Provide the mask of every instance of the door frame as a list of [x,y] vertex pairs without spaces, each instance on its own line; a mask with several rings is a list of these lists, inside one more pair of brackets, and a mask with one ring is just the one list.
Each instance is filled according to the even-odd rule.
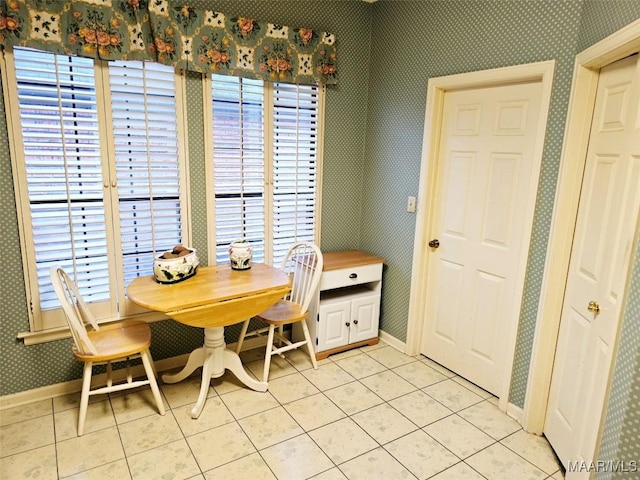
[[568,272],[574,229],[567,229],[565,225],[575,225],[583,176],[574,173],[584,171],[599,74],[602,67],[640,51],[640,18],[576,55],[557,186],[541,291],[538,307],[522,421],[523,428],[528,432],[541,434],[544,427],[553,366]]
[[[419,355],[423,336],[426,293],[430,253],[423,247],[431,237],[431,229],[434,217],[437,165],[444,99],[447,92],[464,89],[497,86],[527,81],[540,82],[542,87],[540,111],[538,121],[542,128],[541,133],[546,131],[552,84],[555,65],[555,60],[433,78],[428,80],[425,120],[417,210],[419,214],[416,220],[409,308],[405,351],[409,355]],[[523,244],[518,274],[515,280],[518,285],[516,292],[521,297],[529,249],[530,237],[545,136],[544,134],[537,137],[533,158],[535,178],[528,193],[527,230],[523,236]],[[517,322],[509,327],[506,359],[499,397],[499,406],[504,412],[507,407],[509,387],[515,350]]]

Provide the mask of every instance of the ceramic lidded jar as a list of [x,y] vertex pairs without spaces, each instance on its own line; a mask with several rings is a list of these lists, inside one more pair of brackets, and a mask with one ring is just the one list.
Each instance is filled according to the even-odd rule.
[[234,270],[246,270],[251,268],[251,264],[253,248],[249,242],[243,239],[239,239],[232,242],[229,247],[229,253],[231,268]]
[[155,257],[153,267],[154,277],[157,282],[169,284],[185,280],[196,274],[199,263],[198,257],[195,249],[184,247],[181,245],[176,245],[172,251],[168,251]]

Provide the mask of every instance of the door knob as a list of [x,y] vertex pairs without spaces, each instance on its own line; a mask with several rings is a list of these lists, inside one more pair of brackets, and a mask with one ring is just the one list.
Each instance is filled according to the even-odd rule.
[[587,310],[596,314],[600,312],[600,308],[599,304],[595,301],[590,301],[588,305]]
[[434,239],[430,241],[429,240],[428,246],[432,248],[437,248],[441,245],[440,244],[438,239]]

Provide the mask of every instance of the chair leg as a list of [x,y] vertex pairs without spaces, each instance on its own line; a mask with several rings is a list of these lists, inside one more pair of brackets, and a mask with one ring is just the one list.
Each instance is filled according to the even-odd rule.
[[283,344],[281,340],[280,339],[284,337],[284,326],[282,325],[281,324],[278,328],[278,332],[279,336],[280,336],[278,340],[280,345],[282,346]]
[[312,362],[313,368],[316,369],[318,368],[316,359],[315,352],[309,331],[307,325],[306,320],[303,319],[301,322],[304,335],[307,342],[308,353]]
[[112,372],[112,365],[111,361],[108,361],[106,365],[106,379],[107,379],[106,383],[107,387],[111,388],[113,384]]
[[159,376],[153,360],[149,353],[149,357],[151,366],[154,376],[155,380],[156,378],[156,384],[160,377]]
[[268,382],[269,371],[273,347],[275,329],[275,325],[269,325],[269,330],[264,362],[263,377],[263,382]]
[[249,325],[250,319],[247,319],[243,324],[240,335],[238,338],[238,341],[236,347],[236,354],[239,354],[244,341],[247,331]]
[[151,389],[160,415],[165,415],[165,411],[164,406],[160,392],[156,381],[154,369],[152,365],[153,363],[149,351],[145,350],[140,354],[146,374],[148,378]]
[[90,389],[91,389],[92,366],[92,362],[85,362],[83,369],[83,375],[81,396],[79,412],[78,427],[78,436],[82,436],[84,432],[84,426],[87,412]]

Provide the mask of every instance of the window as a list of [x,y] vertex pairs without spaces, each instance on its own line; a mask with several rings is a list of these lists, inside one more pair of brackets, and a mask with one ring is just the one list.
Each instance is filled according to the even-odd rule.
[[134,277],[151,273],[154,254],[186,241],[187,232],[185,162],[179,131],[180,82],[173,69],[157,64],[137,62],[95,62],[89,59],[18,48],[5,55],[7,112],[22,244],[25,261],[25,281],[31,309],[31,329],[37,331],[66,325],[48,277],[51,265],[62,265],[75,281],[98,319],[111,319],[141,311],[125,299],[125,287]]
[[213,189],[213,201],[209,205],[214,221],[208,238],[216,243],[209,250],[215,252],[216,262],[223,263],[228,261],[228,245],[237,238],[244,238],[253,244],[255,261],[279,265],[290,245],[298,241],[319,241],[319,199],[320,187],[323,103],[323,90],[316,86],[272,83],[213,74],[211,82],[212,174],[208,187]]

